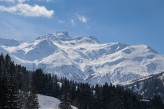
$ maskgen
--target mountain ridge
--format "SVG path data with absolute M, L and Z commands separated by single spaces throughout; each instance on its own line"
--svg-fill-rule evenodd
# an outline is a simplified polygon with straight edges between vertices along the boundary
M 147 99 L 153 99 L 151 98 L 155 95 L 161 96 L 161 97 L 163 100 L 164 102 L 164 95 L 163 90 L 164 92 L 164 86 L 163 88 L 164 84 L 163 85 L 164 81 L 164 72 L 161 72 L 161 73 L 149 75 L 150 76 L 146 76 L 142 78 L 137 79 L 133 81 L 129 82 L 129 84 L 125 84 L 124 87 L 127 89 L 129 89 L 136 93 L 137 93 Z
M 16 63 L 21 64 L 27 67 L 28 69 L 33 70 L 37 68 L 41 68 L 45 70 L 45 72 L 54 74 L 60 77 L 66 77 L 73 80 L 80 82 L 88 82 L 92 84 L 103 84 L 106 82 L 110 83 L 119 84 L 128 83 L 129 81 L 153 74 L 159 73 L 164 71 L 164 57 L 160 55 L 160 54 L 150 47 L 146 45 L 131 45 L 125 44 L 118 42 L 114 42 L 102 44 L 96 38 L 92 36 L 76 37 L 69 36 L 68 32 L 58 32 L 56 33 L 50 34 L 38 37 L 36 40 L 29 42 L 21 42 L 20 44 L 11 46 L 5 45 L 6 46 L 0 44 L 0 48 L 3 49 L 2 53 L 6 53 L 10 54 L 12 58 Z

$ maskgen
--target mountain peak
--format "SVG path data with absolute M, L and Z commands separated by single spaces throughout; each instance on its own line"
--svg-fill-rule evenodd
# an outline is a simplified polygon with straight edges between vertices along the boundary
M 80 43 L 99 43 L 99 42 L 96 37 L 92 36 L 84 36 L 80 37 L 74 37 L 73 39 L 77 41 L 78 45 Z
M 56 33 L 49 34 L 42 36 L 38 37 L 37 40 L 43 40 L 41 39 L 46 40 L 60 41 L 58 42 L 63 41 L 63 42 L 66 41 L 70 41 L 78 43 L 78 44 L 83 43 L 99 43 L 99 42 L 96 37 L 92 36 L 84 36 L 80 37 L 82 36 L 72 37 L 67 33 L 69 32 L 62 32 L 58 31 L 60 32 L 54 32 Z
M 7 46 L 17 46 L 23 42 L 21 41 L 20 41 L 13 39 L 8 39 L 0 38 L 0 45 Z
M 57 39 L 61 40 L 65 40 L 70 38 L 70 37 L 68 33 L 69 32 L 54 32 L 56 33 L 49 34 L 42 36 L 41 36 L 36 39 L 41 39 L 54 40 L 59 40 Z
M 19 64 L 20 63 L 25 66 L 30 70 L 36 68 L 40 68 L 45 69 L 46 72 L 54 74 L 60 77 L 66 77 L 73 80 L 81 82 L 88 82 L 92 84 L 104 84 L 105 82 L 112 83 L 122 84 L 123 83 L 127 83 L 130 81 L 146 76 L 160 72 L 164 71 L 164 57 L 157 53 L 152 48 L 147 45 L 140 44 L 134 45 L 129 45 L 117 42 L 105 43 L 99 43 L 95 36 L 69 36 L 68 32 L 56 32 L 54 33 L 45 35 L 38 38 L 38 39 L 31 42 L 26 42 L 22 43 L 17 46 L 12 47 L 12 41 L 0 40 L 0 47 L 1 53 L 7 53 L 11 54 L 12 58 Z
M 65 37 L 69 36 L 68 32 L 63 32 L 59 31 L 52 34 L 55 36 L 67 36 Z

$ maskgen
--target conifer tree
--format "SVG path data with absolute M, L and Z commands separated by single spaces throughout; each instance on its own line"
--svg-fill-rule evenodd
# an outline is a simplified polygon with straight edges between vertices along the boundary
M 28 109 L 39 109 L 39 107 L 38 98 L 34 89 L 30 92 L 29 93 L 28 100 L 27 101 L 27 105 Z
M 64 91 L 64 92 L 61 97 L 61 103 L 59 104 L 59 108 L 62 109 L 72 109 L 71 104 L 71 97 L 69 91 Z
M 5 103 L 6 108 L 11 109 L 18 109 L 18 93 L 19 95 L 18 90 L 16 76 L 16 69 L 13 63 L 11 63 L 10 56 L 9 58 L 7 54 L 6 59 L 6 64 L 9 65 L 5 68 L 7 69 L 6 72 L 6 85 L 7 89 L 6 94 L 6 105 Z
M 164 105 L 163 104 L 160 96 L 154 96 L 154 97 L 151 101 L 152 109 L 164 109 Z

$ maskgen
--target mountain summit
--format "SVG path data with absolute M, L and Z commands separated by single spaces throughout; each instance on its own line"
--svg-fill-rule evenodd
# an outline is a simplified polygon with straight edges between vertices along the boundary
M 50 34 L 49 34 L 42 36 L 41 36 L 36 39 L 42 39 L 55 40 L 60 40 L 58 39 L 63 40 L 70 39 L 71 38 L 68 34 L 68 32 L 58 32 Z
M 88 43 L 99 43 L 99 42 L 96 37 L 92 36 L 88 36 L 78 37 L 73 37 L 68 34 L 68 32 L 57 32 L 55 33 L 49 34 L 42 36 L 39 37 L 35 40 L 46 40 L 58 42 L 68 43 L 73 44 Z
M 111 83 L 122 84 L 126 84 L 130 81 L 146 76 L 164 71 L 164 57 L 159 54 L 154 50 L 150 47 L 146 45 L 131 45 L 123 44 L 118 42 L 114 42 L 102 44 L 93 36 L 73 37 L 68 34 L 68 32 L 57 32 L 55 33 L 46 35 L 39 37 L 35 40 L 31 42 L 22 42 L 18 44 L 8 44 L 4 44 L 6 45 L 0 43 L 1 52 L 5 54 L 9 53 L 13 60 L 17 63 L 21 64 L 25 66 L 30 70 L 34 70 L 37 68 L 41 68 L 45 70 L 45 72 L 55 74 L 61 77 L 66 77 L 73 80 L 80 82 L 87 82 L 93 84 L 103 84 L 106 82 Z

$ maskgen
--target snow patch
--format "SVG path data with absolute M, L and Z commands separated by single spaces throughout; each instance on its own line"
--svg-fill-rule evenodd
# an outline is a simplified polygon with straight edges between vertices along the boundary
M 39 94 L 38 95 L 39 107 L 40 105 L 39 109 L 59 109 L 58 106 L 60 104 L 60 100 L 57 99 L 53 97 L 43 95 Z M 74 109 L 79 109 L 73 106 L 71 107 Z

